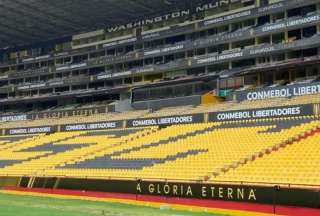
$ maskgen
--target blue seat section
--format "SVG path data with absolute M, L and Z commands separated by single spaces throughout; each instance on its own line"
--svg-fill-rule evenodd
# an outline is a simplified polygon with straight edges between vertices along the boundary
M 219 129 L 225 128 L 228 129 L 233 128 L 252 127 L 270 126 L 274 126 L 274 127 L 260 132 L 263 133 L 269 133 L 280 132 L 283 130 L 289 129 L 296 126 L 311 122 L 314 119 L 308 118 L 303 118 L 299 119 L 286 119 L 288 120 L 282 119 L 273 119 L 269 121 L 243 122 L 226 122 L 216 127 Z
M 130 134 L 138 132 L 144 129 L 127 129 L 125 130 L 116 130 L 106 131 L 108 130 L 100 131 L 90 131 L 85 134 L 87 136 L 104 136 L 102 135 L 108 136 L 112 136 L 117 137 L 126 136 Z
M 158 158 L 149 159 L 151 158 L 146 159 L 142 158 L 136 159 L 113 159 L 109 156 L 99 157 L 92 160 L 85 161 L 81 163 L 76 164 L 72 164 L 64 166 L 63 168 L 75 168 L 98 169 L 142 169 L 146 167 L 150 167 L 157 164 L 162 164 L 170 161 L 174 161 L 180 158 L 185 158 L 189 156 L 196 155 L 203 152 L 207 152 L 209 150 L 205 149 L 193 149 L 195 150 L 190 150 L 186 152 L 180 152 L 174 155 L 168 155 L 167 157 L 163 158 Z
M 101 165 L 96 165 L 101 163 L 102 168 L 103 167 L 108 168 L 107 162 L 114 163 L 124 163 L 123 161 L 117 161 L 112 159 L 112 157 L 119 156 L 132 152 L 137 152 L 143 149 L 145 149 L 162 145 L 174 145 L 177 140 L 188 138 L 186 137 L 194 136 L 208 132 L 214 130 L 215 126 L 214 126 L 203 129 L 201 129 L 181 135 L 176 135 L 178 136 L 171 137 L 165 140 L 161 140 L 157 142 L 142 144 L 138 147 L 134 147 L 113 152 L 112 154 L 108 154 L 101 157 L 99 157 L 92 159 L 86 160 L 75 164 L 71 164 L 60 168 L 70 168 L 72 167 L 77 168 L 84 167 L 82 168 L 87 168 L 91 166 L 96 167 Z M 141 165 L 149 165 L 154 163 L 152 161 L 158 160 L 156 158 L 153 160 L 147 161 L 145 161 L 149 159 L 137 159 L 138 161 L 142 160 L 144 162 L 136 162 L 141 164 L 135 169 L 142 169 L 144 166 Z M 125 160 L 127 161 L 125 163 L 133 162 L 135 161 L 129 160 Z M 162 163 L 160 160 L 158 163 Z
M 29 138 L 33 137 L 31 136 L 9 136 L 1 137 L 0 135 L 0 141 L 5 141 L 9 140 L 12 141 L 16 141 Z
M 45 144 L 38 146 L 37 146 L 22 150 L 19 152 L 45 152 L 43 151 L 53 152 L 47 155 L 58 153 L 69 151 L 74 149 L 81 148 L 92 144 L 85 143 L 87 144 L 71 144 L 73 145 L 67 144 L 62 144 L 56 145 L 53 143 L 48 143 L 50 144 Z
M 4 168 L 4 167 L 19 163 L 26 162 L 24 161 L 29 161 L 41 158 L 42 157 L 46 157 L 54 154 L 69 151 L 78 148 L 84 147 L 89 145 L 91 144 L 82 144 L 62 145 L 55 145 L 52 143 L 48 143 L 50 144 L 45 144 L 38 146 L 33 147 L 19 151 L 16 152 L 52 152 L 41 156 L 33 157 L 30 158 L 25 160 L 0 160 L 0 168 Z
M 0 135 L 0 141 L 3 141 L 7 143 L 14 142 L 15 142 L 26 139 L 34 137 L 31 135 L 26 135 L 24 136 L 10 136 L 12 137 L 8 136 L 2 137 Z
M 7 166 L 10 166 L 17 163 L 22 162 L 19 160 L 0 160 L 0 168 L 3 168 Z

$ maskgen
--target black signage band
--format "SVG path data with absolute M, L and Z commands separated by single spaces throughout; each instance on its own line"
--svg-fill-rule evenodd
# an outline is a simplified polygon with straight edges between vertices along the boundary
M 37 127 L 23 128 L 19 128 L 5 129 L 5 135 L 14 135 L 31 134 L 48 133 L 52 133 L 57 132 L 58 129 L 57 126 L 40 126 L 42 127 Z
M 318 190 L 286 188 L 282 188 L 279 186 L 270 185 L 270 187 L 264 186 L 244 185 L 238 184 L 238 185 L 198 183 L 165 182 L 161 181 L 147 181 L 139 180 L 135 181 L 113 180 L 77 179 L 71 179 L 64 178 L 60 179 L 58 189 L 67 189 L 91 191 L 110 192 L 118 193 L 137 194 L 167 197 L 173 197 L 190 198 L 216 200 L 227 201 L 231 201 L 253 203 L 258 203 L 284 205 L 293 206 L 300 206 L 314 208 L 319 208 L 320 198 Z
M 135 119 L 127 120 L 127 127 L 134 127 L 153 126 L 166 125 L 183 124 L 196 123 L 200 123 L 204 121 L 204 115 L 202 114 L 195 114 L 193 115 L 171 116 L 162 117 L 156 118 L 151 118 Z
M 62 125 L 61 127 L 61 131 L 75 131 L 92 130 L 98 130 L 109 129 L 113 129 L 122 128 L 123 126 L 123 121 L 113 121 L 111 122 L 96 122 L 80 124 L 76 124 Z
M 155 118 L 147 118 L 123 120 L 115 121 L 95 122 L 79 124 L 75 124 L 47 126 L 24 128 L 18 128 L 4 129 L 4 134 L 7 135 L 32 134 L 41 133 L 51 133 L 59 131 L 78 131 L 93 130 L 116 129 L 126 127 L 126 128 L 156 126 L 164 126 L 184 124 L 199 123 L 205 122 L 205 113 L 198 114 L 175 116 L 167 116 Z M 252 119 L 278 118 L 281 117 L 290 117 L 308 115 L 314 115 L 314 104 L 304 104 L 306 105 L 284 106 L 268 108 L 241 110 L 209 113 L 208 116 L 208 121 L 228 121 Z
M 269 118 L 290 117 L 306 115 L 313 115 L 313 105 L 311 104 L 306 104 L 308 105 L 289 106 L 285 106 L 270 108 L 255 109 L 239 110 L 233 111 L 217 112 L 209 113 L 209 121 L 232 121 L 239 120 L 256 119 Z
M 316 83 L 300 84 L 283 86 L 277 87 L 273 87 L 265 88 L 260 90 L 252 91 L 244 91 L 236 92 L 233 94 L 235 97 L 237 101 L 241 101 L 248 100 L 250 101 L 263 100 L 274 98 L 288 98 L 297 96 L 312 95 L 319 94 L 320 92 L 320 83 Z

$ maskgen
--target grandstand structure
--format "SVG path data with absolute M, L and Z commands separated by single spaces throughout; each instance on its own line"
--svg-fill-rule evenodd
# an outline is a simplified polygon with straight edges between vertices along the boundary
M 163 2 L 165 10 L 138 17 L 129 18 L 124 22 L 109 22 L 107 26 L 100 29 L 42 42 L 28 41 L 32 44 L 9 43 L 18 45 L 3 48 L 0 52 L 0 188 L 25 190 L 40 189 L 92 191 L 120 194 L 134 194 L 137 200 L 140 196 L 212 201 L 210 207 L 224 206 L 218 202 L 239 203 L 238 208 L 269 213 L 300 215 L 295 209 L 312 210 L 320 214 L 320 145 L 320 0 L 226 0 L 178 2 L 168 0 Z M 276 211 L 275 206 L 286 206 L 286 212 Z M 171 4 L 175 4 L 178 9 L 169 9 Z

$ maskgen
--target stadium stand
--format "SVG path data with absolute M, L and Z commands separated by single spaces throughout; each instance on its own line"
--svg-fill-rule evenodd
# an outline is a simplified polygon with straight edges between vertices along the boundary
M 241 110 L 263 108 L 278 107 L 283 106 L 307 104 L 316 104 L 320 103 L 320 98 L 318 93 L 314 95 L 298 96 L 290 98 L 280 98 L 260 100 L 251 101 L 245 100 L 240 102 L 234 101 L 230 101 L 222 102 L 211 104 L 207 104 L 196 106 L 178 106 L 170 107 L 152 111 L 148 110 L 137 110 L 122 112 L 112 112 L 97 114 L 92 114 L 88 115 L 87 113 L 81 116 L 57 116 L 49 118 L 44 118 L 32 120 L 33 121 L 28 120 L 23 122 L 24 127 L 31 127 L 45 125 L 55 125 L 70 124 L 91 122 L 106 121 L 113 121 L 120 120 L 144 118 L 179 115 L 201 113 L 205 113 L 222 111 Z M 4 122 L 0 123 L 1 128 L 19 128 L 21 121 L 16 121 Z M 60 112 L 64 110 L 59 109 Z
M 318 146 L 320 138 L 320 0 L 267 0 L 197 1 L 170 1 L 157 2 L 167 9 L 177 9 L 171 12 L 159 10 L 155 18 L 139 12 L 145 20 L 131 20 L 132 16 L 120 18 L 129 23 L 117 26 L 116 17 L 109 27 L 100 30 L 73 35 L 50 41 L 0 49 L 0 183 L 5 185 L 5 178 L 13 178 L 16 186 L 31 189 L 36 188 L 78 190 L 85 194 L 92 191 L 135 195 L 135 199 L 151 195 L 167 202 L 173 197 L 193 204 L 200 200 L 229 201 L 256 204 L 257 209 L 267 207 L 258 204 L 293 206 L 319 209 L 320 163 L 320 151 Z M 7 36 L 15 32 L 13 26 L 10 33 L 2 35 L 3 39 L 11 41 Z M 228 204 L 239 207 L 239 203 Z M 236 191 L 234 197 L 230 191 Z
M 259 157 L 248 163 L 232 169 L 215 178 L 212 179 L 212 181 L 216 180 L 221 181 L 231 181 L 254 182 L 265 183 L 276 182 L 281 184 L 304 185 L 318 185 L 320 181 L 319 170 L 318 166 L 320 157 L 318 149 L 319 133 L 301 141 L 296 141 L 285 146 L 280 147 L 280 146 L 274 148 L 269 152 L 263 156 Z
M 314 159 L 319 151 L 312 151 L 313 146 L 316 145 L 317 133 L 303 140 L 294 141 L 297 137 L 319 128 L 320 122 L 317 116 L 308 117 L 281 118 L 260 120 L 236 121 L 179 125 L 174 125 L 163 128 L 155 127 L 128 129 L 79 132 L 61 132 L 48 135 L 35 135 L 31 137 L 12 136 L 14 142 L 1 145 L 1 175 L 34 176 L 45 176 L 49 177 L 56 176 L 99 178 L 165 179 L 222 181 L 241 181 L 290 184 L 319 184 L 320 179 L 311 173 L 317 172 L 313 166 L 308 169 L 309 159 L 310 165 L 315 164 Z M 296 167 L 299 174 L 284 178 L 281 174 L 287 170 L 292 170 L 296 163 L 290 162 L 296 158 L 306 161 L 301 167 Z M 306 151 L 298 151 L 309 143 L 310 139 L 310 146 L 306 147 Z M 292 152 L 292 157 L 287 158 L 288 151 Z M 289 161 L 292 168 L 286 165 Z M 308 178 L 311 174 L 315 178 Z M 305 180 L 300 176 L 306 176 Z

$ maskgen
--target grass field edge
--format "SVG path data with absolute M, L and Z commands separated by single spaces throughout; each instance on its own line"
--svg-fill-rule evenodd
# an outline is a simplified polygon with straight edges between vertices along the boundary
M 127 205 L 141 206 L 155 208 L 159 209 L 163 208 L 180 211 L 184 211 L 201 213 L 202 212 L 220 214 L 224 215 L 247 216 L 270 216 L 274 214 L 255 212 L 238 210 L 226 209 L 206 207 L 203 207 L 192 205 L 172 204 L 172 203 L 144 201 L 127 199 L 113 198 L 101 198 L 86 196 L 60 194 L 42 193 L 38 192 L 22 191 L 3 189 L 5 190 L 0 190 L 0 193 L 5 194 L 19 195 L 26 196 L 43 197 L 59 199 L 80 200 L 91 201 L 102 202 L 115 203 L 119 203 Z

